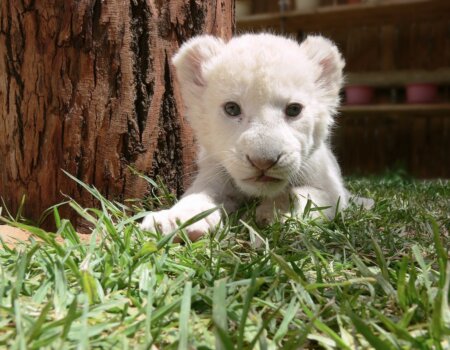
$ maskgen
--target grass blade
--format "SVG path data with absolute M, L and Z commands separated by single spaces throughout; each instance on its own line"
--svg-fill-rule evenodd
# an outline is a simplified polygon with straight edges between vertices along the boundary
M 27 333 L 28 333 L 28 337 L 27 344 L 30 344 L 34 339 L 38 337 L 41 331 L 42 327 L 46 320 L 47 315 L 50 310 L 52 306 L 50 302 L 48 302 L 44 307 L 41 312 L 38 318 L 34 323 Z
M 179 342 L 178 349 L 183 350 L 188 349 L 189 331 L 189 320 L 191 304 L 191 297 L 192 283 L 190 281 L 186 283 L 181 303 L 179 322 Z
M 253 270 L 251 279 L 249 287 L 248 287 L 241 313 L 240 321 L 238 330 L 237 349 L 242 349 L 243 348 L 246 323 L 248 316 L 250 308 L 251 301 L 255 292 L 256 288 L 256 281 L 257 271 Z
M 281 341 L 281 340 L 286 334 L 288 330 L 289 325 L 297 313 L 299 306 L 296 300 L 297 299 L 292 299 L 285 313 L 283 320 L 277 330 L 273 338 L 273 341 L 277 343 Z
M 384 341 L 378 336 L 373 333 L 373 332 L 362 319 L 357 316 L 357 315 L 350 311 L 348 314 L 353 323 L 354 326 L 358 332 L 362 334 L 369 343 L 377 350 L 388 350 L 393 349 L 390 343 Z
M 212 315 L 215 328 L 215 335 L 216 339 L 215 343 L 218 350 L 227 349 L 230 344 L 232 343 L 227 332 L 227 315 L 226 288 L 226 279 L 222 279 L 214 282 L 214 286 L 213 293 L 213 304 Z

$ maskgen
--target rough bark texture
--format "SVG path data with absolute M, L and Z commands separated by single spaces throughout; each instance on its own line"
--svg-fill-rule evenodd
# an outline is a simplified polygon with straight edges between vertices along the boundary
M 186 186 L 186 173 L 192 166 L 194 151 L 192 134 L 183 117 L 183 108 L 170 59 L 182 42 L 196 34 L 211 33 L 226 38 L 230 37 L 234 26 L 233 1 L 179 0 L 175 1 L 147 0 L 66 0 L 62 1 L 40 0 L 1 0 L 0 6 L 0 195 L 10 210 L 15 211 L 23 195 L 27 197 L 25 215 L 36 220 L 43 210 L 63 199 L 62 192 L 89 206 L 94 204 L 90 197 L 60 170 L 65 170 L 87 183 L 94 184 L 107 198 L 120 200 L 145 196 L 149 189 L 148 184 L 130 172 L 129 165 L 151 176 L 161 175 L 176 194 L 180 194 Z

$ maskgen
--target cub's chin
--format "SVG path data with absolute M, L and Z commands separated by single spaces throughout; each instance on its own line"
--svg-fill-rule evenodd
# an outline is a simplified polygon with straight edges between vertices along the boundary
M 267 198 L 274 197 L 284 190 L 288 186 L 288 181 L 284 179 L 275 178 L 268 176 L 262 176 L 250 178 L 242 180 L 235 180 L 236 185 L 241 189 L 241 191 L 250 196 Z

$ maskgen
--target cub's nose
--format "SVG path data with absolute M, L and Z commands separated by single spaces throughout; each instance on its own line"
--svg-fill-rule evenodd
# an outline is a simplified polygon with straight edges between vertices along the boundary
M 246 157 L 248 161 L 253 167 L 263 171 L 268 169 L 272 167 L 278 162 L 281 157 L 281 154 L 274 158 L 257 158 L 259 157 L 250 158 L 250 156 L 246 155 Z

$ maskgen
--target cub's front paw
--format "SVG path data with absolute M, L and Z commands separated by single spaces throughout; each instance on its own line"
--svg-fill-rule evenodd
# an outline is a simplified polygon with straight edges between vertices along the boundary
M 272 205 L 267 204 L 263 202 L 263 203 L 256 208 L 255 216 L 255 220 L 258 225 L 263 226 L 269 225 L 273 223 L 275 220 L 275 209 L 272 202 Z
M 176 227 L 176 222 L 171 221 L 169 215 L 169 210 L 160 210 L 162 211 L 152 212 L 150 214 L 146 215 L 140 226 L 144 230 L 155 232 L 158 230 L 164 234 L 168 234 L 173 231 Z
M 192 208 L 182 208 L 174 206 L 173 208 L 151 213 L 146 216 L 141 224 L 141 228 L 148 231 L 156 232 L 157 230 L 166 235 L 171 233 L 178 227 L 193 217 L 209 209 L 210 208 L 197 208 L 197 210 Z M 186 227 L 185 229 L 190 239 L 194 241 L 201 237 L 211 229 L 219 225 L 221 218 L 219 210 L 217 210 L 206 217 Z
M 280 210 L 273 206 L 266 205 L 261 205 L 256 209 L 255 218 L 256 223 L 260 226 L 265 226 L 270 225 L 278 221 L 283 222 L 288 218 L 292 216 L 291 212 L 284 210 Z
M 272 199 L 266 199 L 262 201 L 260 205 L 256 208 L 255 219 L 257 224 L 262 226 L 269 225 L 273 223 L 278 219 L 282 221 L 288 216 L 290 215 L 289 206 L 289 196 L 280 195 L 279 197 Z

